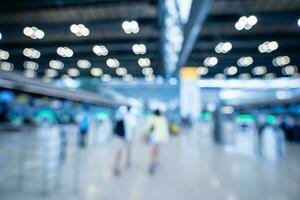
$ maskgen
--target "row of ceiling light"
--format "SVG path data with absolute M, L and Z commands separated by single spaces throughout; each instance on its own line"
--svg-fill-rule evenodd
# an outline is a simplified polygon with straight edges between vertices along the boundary
M 296 75 L 298 75 L 298 70 L 297 66 L 292 65 L 288 65 L 284 67 L 281 69 L 283 75 L 291 76 Z M 257 66 L 253 68 L 252 69 L 252 74 L 256 76 L 258 76 L 263 75 L 267 73 L 267 67 L 263 66 Z M 238 72 L 238 67 L 234 66 L 230 66 L 230 67 L 225 68 L 223 74 L 225 75 L 232 76 L 237 74 Z M 199 75 L 204 76 L 209 73 L 209 68 L 207 67 L 199 67 L 197 71 Z M 270 72 L 269 74 L 271 74 Z
M 127 69 L 123 67 L 119 67 L 120 63 L 117 59 L 113 58 L 109 58 L 106 62 L 107 66 L 111 68 L 116 68 L 116 74 L 123 77 L 124 81 L 129 81 L 133 79 L 132 75 L 127 74 Z M 45 75 L 49 77 L 55 77 L 59 74 L 52 71 L 61 69 L 65 66 L 61 61 L 57 60 L 51 60 L 49 63 L 49 67 L 52 68 L 45 71 Z M 44 32 L 36 27 L 25 27 L 23 31 L 24 35 L 31 37 L 33 39 L 42 39 L 44 36 Z M 140 29 L 139 24 L 135 21 L 125 21 L 122 23 L 122 27 L 125 33 L 128 34 L 134 33 L 134 34 L 138 33 Z M 82 24 L 72 24 L 70 27 L 70 31 L 79 37 L 84 36 L 88 36 L 90 32 L 86 26 Z M 138 61 L 139 66 L 148 68 L 143 69 L 143 73 L 147 76 L 153 74 L 153 70 L 150 66 L 151 62 L 149 58 L 140 58 Z M 30 61 L 26 61 L 24 64 L 25 69 L 25 74 L 29 77 L 33 77 L 37 74 L 32 72 L 38 68 L 38 63 Z M 37 59 L 42 55 L 38 50 L 31 48 L 25 48 L 23 52 L 24 56 L 33 59 Z M 107 48 L 103 45 L 95 45 L 93 48 L 93 52 L 98 56 L 107 56 L 109 52 Z M 73 57 L 73 52 L 71 48 L 65 47 L 57 47 L 57 54 L 63 57 Z M 142 55 L 146 53 L 148 48 L 143 44 L 134 44 L 132 47 L 133 52 L 137 55 Z M 91 63 L 85 59 L 80 59 L 77 63 L 78 67 L 83 69 L 87 69 L 91 67 Z M 100 76 L 104 73 L 100 68 L 92 68 L 90 73 L 94 76 Z M 74 77 L 79 76 L 80 73 L 78 69 L 74 68 L 70 68 L 68 71 L 70 76 Z M 5 60 L 9 58 L 9 53 L 5 51 L 0 51 L 0 59 Z M 104 81 L 108 81 L 112 78 L 105 74 L 102 76 Z

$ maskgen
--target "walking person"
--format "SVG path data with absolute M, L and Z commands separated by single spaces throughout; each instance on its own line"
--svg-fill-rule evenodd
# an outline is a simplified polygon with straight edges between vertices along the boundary
M 160 145 L 169 141 L 169 131 L 168 122 L 166 118 L 166 117 L 161 114 L 160 110 L 155 110 L 153 114 L 147 119 L 146 126 L 146 133 L 147 141 L 152 145 L 150 155 L 149 175 L 150 174 L 154 174 L 156 170 L 158 163 L 158 159 L 160 152 Z
M 84 106 L 83 109 L 82 113 L 80 113 L 79 118 L 79 129 L 80 133 L 79 140 L 79 146 L 82 148 L 86 147 L 88 138 L 87 137 L 89 129 L 90 123 L 90 114 L 88 110 L 88 106 Z
M 115 131 L 116 136 L 118 136 L 118 141 L 117 148 L 115 156 L 114 170 L 114 174 L 117 176 L 120 175 L 121 171 L 121 165 L 122 155 L 124 151 L 126 155 L 126 166 L 129 167 L 131 166 L 132 158 L 132 149 L 133 141 L 135 133 L 136 125 L 136 120 L 132 113 L 131 114 L 131 109 L 127 107 L 120 107 L 118 112 L 116 116 Z

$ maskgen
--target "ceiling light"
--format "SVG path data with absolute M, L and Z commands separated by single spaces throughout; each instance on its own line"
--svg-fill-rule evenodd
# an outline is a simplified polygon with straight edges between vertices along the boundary
M 23 51 L 23 55 L 27 57 L 32 59 L 36 59 L 40 58 L 41 54 L 40 51 L 37 50 L 33 48 L 25 48 Z
M 25 27 L 23 30 L 24 35 L 25 35 L 33 39 L 43 39 L 44 35 L 45 35 L 43 31 L 35 27 Z
M 218 53 L 228 53 L 232 48 L 232 44 L 229 42 L 220 42 L 215 48 L 215 52 Z
M 169 79 L 169 84 L 172 85 L 177 85 L 178 80 L 175 78 L 173 77 Z
M 25 61 L 23 64 L 24 68 L 30 70 L 37 70 L 39 67 L 38 63 L 31 61 Z
M 267 41 L 259 45 L 258 49 L 260 53 L 270 53 L 278 49 L 279 46 L 277 42 L 275 41 Z
M 101 80 L 105 82 L 107 82 L 111 80 L 112 78 L 109 74 L 105 74 L 101 76 Z
M 103 45 L 96 45 L 93 47 L 93 51 L 96 55 L 100 56 L 104 56 L 108 55 L 108 49 Z
M 246 67 L 252 64 L 253 64 L 253 58 L 249 56 L 245 57 L 241 57 L 237 62 L 237 65 L 242 67 Z
M 0 60 L 0 69 L 4 71 L 12 71 L 14 67 L 15 66 L 11 63 L 2 61 L 2 63 Z
M 50 67 L 54 69 L 63 69 L 64 65 L 61 61 L 57 60 L 51 60 L 49 63 L 49 67 Z
M 141 55 L 145 54 L 147 50 L 146 51 L 146 46 L 143 44 L 134 44 L 132 47 L 133 52 L 137 55 Z
M 298 25 L 300 28 L 300 17 L 298 20 Z
M 127 82 L 129 82 L 133 80 L 133 76 L 131 74 L 127 74 L 123 76 L 122 79 Z
M 46 69 L 45 72 L 45 76 L 48 77 L 53 78 L 57 76 L 58 76 L 58 72 L 54 69 Z
M 118 68 L 116 70 L 116 74 L 119 76 L 123 76 L 127 74 L 127 69 L 123 67 Z
M 198 67 L 197 70 L 198 75 L 199 75 L 203 76 L 207 74 L 209 70 L 208 69 L 207 67 Z
M 72 24 L 70 27 L 70 31 L 75 34 L 75 35 L 79 37 L 84 36 L 88 36 L 89 34 L 89 30 L 85 25 L 81 24 Z
M 223 73 L 219 73 L 215 75 L 215 79 L 217 79 L 222 80 L 226 78 L 224 74 Z
M 298 72 L 298 70 L 297 66 L 291 65 L 287 65 L 289 66 L 284 66 L 286 67 L 282 68 L 282 71 L 283 75 L 292 75 Z
M 36 77 L 36 73 L 37 75 L 36 71 L 28 69 L 27 69 L 23 71 L 23 75 L 29 78 L 33 78 Z
M 92 68 L 90 72 L 93 76 L 98 77 L 96 76 L 101 76 L 103 73 L 102 69 L 94 67 L 95 68 Z
M 78 69 L 74 68 L 69 68 L 67 71 L 68 75 L 71 77 L 76 77 L 80 75 L 80 71 Z
M 0 48 L 0 60 L 7 60 L 8 59 L 10 55 L 8 54 L 10 53 L 4 50 L 1 50 Z
M 2 40 L 2 33 L 0 31 L 0 40 Z
M 272 79 L 276 78 L 276 74 L 274 73 L 268 73 L 264 75 L 264 78 L 267 79 Z
M 244 29 L 246 30 L 250 30 L 258 21 L 256 16 L 252 15 L 248 17 L 244 16 L 240 17 L 238 21 L 236 22 L 235 27 L 238 31 L 240 31 Z
M 145 68 L 143 68 L 142 71 L 143 74 L 147 76 L 148 75 L 154 74 L 153 73 L 153 69 L 149 67 Z
M 87 69 L 91 67 L 91 63 L 87 60 L 85 59 L 81 59 L 77 61 L 77 66 L 83 69 Z
M 149 82 L 155 81 L 155 76 L 153 74 L 145 76 L 145 80 Z
M 267 68 L 264 66 L 257 66 L 258 67 L 254 67 L 252 70 L 253 75 L 262 75 L 266 73 L 267 72 Z
M 122 27 L 124 31 L 126 34 L 137 33 L 139 32 L 139 26 L 137 22 L 135 21 L 125 21 L 122 23 Z
M 116 59 L 110 58 L 106 60 L 106 65 L 111 68 L 118 68 L 120 66 L 120 62 Z
M 239 75 L 239 79 L 245 80 L 250 79 L 251 79 L 251 74 L 247 73 L 242 73 Z
M 151 62 L 149 58 L 139 58 L 138 61 L 139 66 L 142 67 L 149 67 L 151 64 Z
M 272 60 L 273 65 L 276 66 L 281 66 L 288 65 L 290 62 L 290 58 L 287 56 L 279 56 L 275 58 Z
M 72 57 L 73 56 L 73 52 L 70 48 L 66 47 L 58 47 L 57 50 L 57 54 L 63 57 Z
M 238 71 L 237 67 L 233 66 L 227 68 L 225 68 L 224 73 L 224 74 L 229 75 L 235 75 Z
M 205 59 L 203 63 L 205 66 L 210 66 L 211 67 L 215 66 L 218 62 L 218 59 L 215 57 L 209 57 L 205 58 Z

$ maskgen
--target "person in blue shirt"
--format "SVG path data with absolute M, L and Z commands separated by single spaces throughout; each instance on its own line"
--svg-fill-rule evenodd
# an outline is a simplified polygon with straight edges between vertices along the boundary
M 79 125 L 80 135 L 79 146 L 83 148 L 84 147 L 86 147 L 87 143 L 87 135 L 89 130 L 90 120 L 90 116 L 88 108 L 88 106 L 84 106 L 83 108 L 83 112 L 80 114 Z

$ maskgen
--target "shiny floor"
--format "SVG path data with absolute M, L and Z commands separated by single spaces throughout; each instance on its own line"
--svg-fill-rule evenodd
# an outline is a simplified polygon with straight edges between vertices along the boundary
M 77 130 L 73 127 L 65 128 L 68 130 L 67 157 L 64 163 L 60 163 L 59 143 L 50 143 L 57 135 L 48 133 L 55 130 L 48 129 L 43 137 L 38 137 L 39 134 L 25 134 L 21 137 L 15 133 L 0 134 L 0 200 L 36 200 L 45 199 L 66 200 L 70 199 L 95 200 L 154 200 L 166 199 L 179 200 L 184 199 L 235 200 L 300 200 L 300 145 L 292 144 L 287 145 L 287 156 L 281 161 L 268 161 L 261 158 L 253 159 L 242 157 L 227 148 L 215 145 L 211 140 L 210 133 L 200 125 L 191 130 L 184 131 L 180 137 L 172 138 L 171 142 L 162 147 L 158 171 L 152 177 L 147 173 L 149 158 L 149 146 L 142 143 L 138 136 L 133 149 L 133 162 L 130 168 L 123 167 L 121 176 L 117 177 L 113 176 L 112 169 L 116 144 L 114 139 L 108 143 L 98 142 L 92 142 L 85 150 L 79 150 L 75 147 L 74 136 Z M 36 162 L 39 158 L 41 166 Z M 48 148 L 43 148 L 47 142 Z M 36 153 L 40 151 L 46 155 Z

